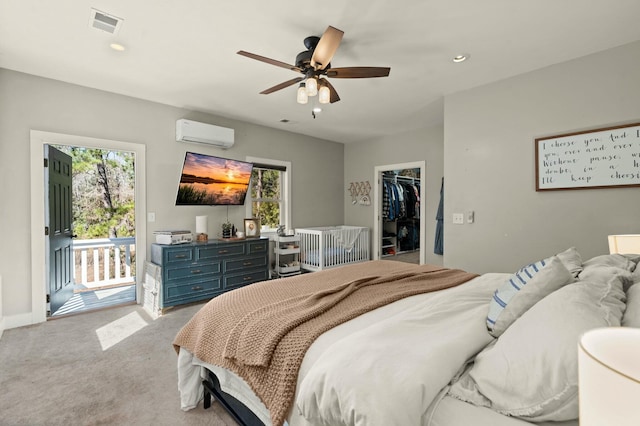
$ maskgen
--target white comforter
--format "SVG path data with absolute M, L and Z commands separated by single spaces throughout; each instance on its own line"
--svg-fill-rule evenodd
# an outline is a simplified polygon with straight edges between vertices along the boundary
M 427 410 L 440 391 L 471 357 L 492 341 L 492 337 L 486 331 L 487 302 L 493 291 L 504 279 L 504 274 L 487 274 L 462 286 L 425 298 L 409 308 L 350 335 L 336 342 L 318 358 L 299 385 L 296 403 L 302 417 L 315 425 L 399 425 L 422 424 Z
M 319 337 L 307 351 L 299 372 L 295 402 L 288 419 L 289 426 L 328 425 L 406 425 L 427 424 L 426 411 L 439 392 L 464 365 L 466 361 L 478 352 L 492 340 L 486 329 L 488 302 L 493 292 L 510 275 L 493 273 L 483 275 L 465 284 L 446 290 L 410 297 L 369 312 L 328 331 Z M 270 424 L 267 410 L 244 381 L 232 373 L 215 366 L 204 363 L 181 348 L 179 367 L 179 384 L 183 410 L 193 408 L 202 396 L 201 378 L 204 366 L 217 374 L 223 389 L 250 407 L 266 425 Z

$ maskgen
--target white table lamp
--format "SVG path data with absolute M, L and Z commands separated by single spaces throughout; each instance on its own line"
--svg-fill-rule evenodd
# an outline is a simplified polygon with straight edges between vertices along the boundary
M 640 329 L 628 327 L 611 327 L 591 330 L 582 335 L 579 345 L 579 382 L 580 426 L 640 426 Z
M 208 220 L 207 216 L 196 216 L 196 230 L 197 238 L 196 236 L 197 241 L 208 241 L 208 236 L 207 232 L 208 230 Z
M 610 254 L 618 253 L 621 254 L 640 254 L 640 234 L 624 234 L 620 235 L 609 235 L 608 239 Z

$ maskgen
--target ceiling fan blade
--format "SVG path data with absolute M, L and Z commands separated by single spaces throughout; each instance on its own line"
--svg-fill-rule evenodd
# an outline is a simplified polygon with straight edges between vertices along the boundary
M 329 26 L 320 39 L 314 50 L 311 60 L 311 65 L 317 70 L 324 70 L 331 61 L 341 42 L 344 32 L 331 26 Z
M 302 72 L 303 70 L 296 66 L 276 60 L 241 50 L 237 52 L 237 54 L 253 59 L 273 65 L 284 68 L 289 69 L 293 71 Z
M 390 67 L 344 67 L 342 68 L 332 68 L 326 71 L 327 77 L 338 78 L 362 78 L 383 77 L 387 77 L 390 72 Z
M 303 80 L 305 78 L 303 77 L 297 77 L 295 78 L 279 84 L 270 88 L 264 90 L 259 94 L 269 94 L 295 84 Z
M 334 103 L 340 100 L 340 98 L 337 93 L 337 92 L 330 82 L 326 79 L 323 79 L 324 84 L 326 84 L 330 91 L 330 103 Z

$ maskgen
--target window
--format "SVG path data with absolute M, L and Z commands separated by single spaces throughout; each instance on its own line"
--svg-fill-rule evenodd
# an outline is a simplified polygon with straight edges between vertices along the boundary
M 259 218 L 264 231 L 274 231 L 280 225 L 284 225 L 286 229 L 291 229 L 290 210 L 290 162 L 252 158 L 246 159 L 254 163 L 247 206 L 247 216 Z

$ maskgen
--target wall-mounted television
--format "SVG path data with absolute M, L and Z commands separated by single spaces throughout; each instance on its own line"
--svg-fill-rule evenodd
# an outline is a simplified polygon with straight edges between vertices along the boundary
M 252 163 L 190 152 L 186 152 L 181 174 L 176 201 L 176 205 L 243 205 L 245 200 L 250 181 L 253 165 Z

